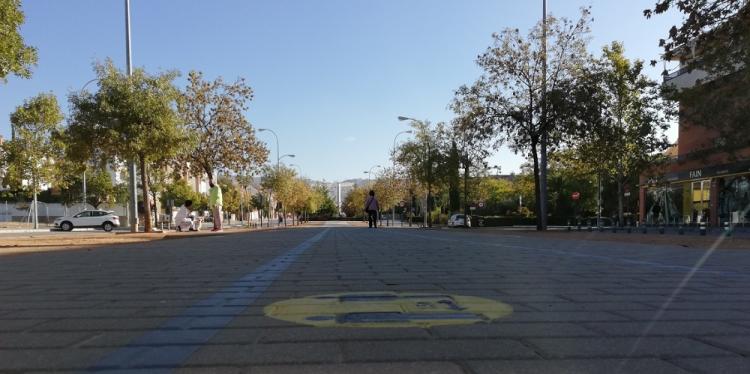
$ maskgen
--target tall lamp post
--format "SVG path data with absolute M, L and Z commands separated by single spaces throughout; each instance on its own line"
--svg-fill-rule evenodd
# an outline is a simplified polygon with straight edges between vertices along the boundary
M 403 134 L 411 134 L 414 132 L 411 130 L 407 130 L 399 132 L 395 135 L 393 143 L 393 177 L 395 181 L 396 175 L 396 141 L 399 136 Z M 395 225 L 395 208 L 396 204 L 394 203 L 392 207 L 392 214 L 391 219 L 394 227 Z M 393 185 L 392 188 L 394 187 Z
M 87 184 L 86 171 L 87 167 L 86 167 L 83 172 L 83 181 L 82 185 L 83 199 L 82 201 L 83 205 L 83 210 L 87 210 L 86 202 L 87 196 Z M 97 77 L 86 82 L 82 87 L 80 91 L 83 92 L 89 84 L 99 80 Z
M 273 130 L 266 128 L 260 128 L 259 127 L 258 132 L 269 132 L 274 136 L 276 143 L 277 166 L 277 171 L 279 170 L 280 166 L 280 153 L 279 140 L 277 135 Z M 269 210 L 271 206 L 271 200 L 270 191 L 269 193 Z M 275 211 L 275 206 L 274 208 L 274 213 Z M 269 216 L 269 220 L 270 222 L 270 218 Z M 270 223 L 269 221 L 269 225 L 270 227 Z
M 138 232 L 138 213 L 137 209 L 138 205 L 137 198 L 137 181 L 135 160 L 128 160 L 129 181 L 130 203 L 129 207 L 130 213 L 130 232 Z M 125 15 L 126 37 L 126 72 L 128 76 L 132 75 L 131 41 L 130 14 L 130 0 L 125 0 Z M 147 201 L 148 197 L 143 198 Z

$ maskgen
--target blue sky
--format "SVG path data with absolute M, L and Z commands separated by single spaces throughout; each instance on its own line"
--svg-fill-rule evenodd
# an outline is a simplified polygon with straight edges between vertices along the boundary
M 213 1 L 131 0 L 133 64 L 151 71 L 177 69 L 184 73 L 178 84 L 183 87 L 185 72 L 201 69 L 208 79 L 221 76 L 230 81 L 239 76 L 245 77 L 256 92 L 246 116 L 256 128 L 269 127 L 279 134 L 282 154 L 296 153 L 295 161 L 307 177 L 332 181 L 364 176 L 363 171 L 374 165 L 388 165 L 394 135 L 407 127 L 395 118 L 402 115 L 439 122 L 452 119 L 447 107 L 457 86 L 474 81 L 480 73 L 473 60 L 491 43 L 491 34 L 509 27 L 527 30 L 541 17 L 541 1 L 483 0 L 275 0 L 217 0 Z M 24 0 L 23 5 L 27 20 L 21 31 L 27 42 L 39 49 L 39 63 L 31 80 L 12 78 L 0 88 L 0 135 L 10 137 L 9 114 L 26 98 L 42 92 L 55 92 L 67 112 L 66 93 L 76 90 L 93 77 L 92 62 L 109 57 L 124 68 L 124 5 L 122 0 Z M 658 41 L 679 18 L 674 14 L 646 20 L 641 11 L 653 4 L 655 0 L 548 0 L 550 14 L 575 18 L 581 6 L 591 6 L 594 18 L 591 47 L 594 52 L 615 39 L 624 42 L 628 56 L 648 61 L 659 55 Z M 491 158 L 491 165 L 500 165 L 504 173 L 516 171 L 523 160 L 505 149 Z M 268 142 L 275 160 L 275 143 L 270 133 L 259 133 L 260 138 Z M 649 74 L 658 79 L 662 67 L 649 68 Z

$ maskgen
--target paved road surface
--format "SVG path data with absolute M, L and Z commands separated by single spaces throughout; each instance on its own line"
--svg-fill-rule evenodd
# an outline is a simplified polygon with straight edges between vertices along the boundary
M 95 249 L 0 256 L 0 372 L 91 371 L 257 373 L 621 373 L 750 372 L 750 250 L 716 251 L 698 268 L 694 267 L 707 251 L 677 247 L 540 239 L 494 234 L 468 234 L 462 230 L 371 229 L 334 224 L 320 227 L 173 240 Z M 265 316 L 264 306 L 302 297 L 340 293 L 354 304 L 375 292 L 381 295 L 422 293 L 438 297 L 475 296 L 508 304 L 514 312 L 497 320 L 450 326 L 376 328 L 390 317 L 359 310 L 349 316 L 370 318 L 370 328 L 350 327 L 353 320 L 341 319 L 338 327 L 313 327 Z M 465 311 L 454 312 L 459 323 Z

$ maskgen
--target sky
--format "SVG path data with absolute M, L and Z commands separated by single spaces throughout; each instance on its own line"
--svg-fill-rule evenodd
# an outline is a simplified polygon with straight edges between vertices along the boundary
M 457 87 L 473 82 L 481 73 L 474 59 L 491 44 L 491 34 L 507 28 L 530 29 L 541 17 L 542 0 L 315 0 L 131 0 L 132 53 L 133 65 L 154 72 L 177 69 L 183 75 L 175 83 L 184 88 L 187 71 L 200 70 L 209 80 L 220 76 L 229 81 L 243 76 L 256 92 L 246 116 L 255 128 L 270 128 L 278 134 L 281 154 L 296 154 L 292 161 L 307 178 L 331 181 L 367 177 L 362 173 L 376 165 L 390 166 L 389 154 L 396 134 L 408 127 L 398 116 L 449 122 L 453 113 L 447 108 Z M 56 93 L 64 110 L 68 112 L 67 95 L 94 77 L 92 63 L 109 58 L 125 69 L 124 0 L 22 0 L 26 21 L 21 30 L 26 42 L 39 50 L 39 60 L 31 79 L 10 78 L 7 84 L 0 83 L 0 136 L 10 137 L 9 115 L 23 100 L 42 92 Z M 659 58 L 658 42 L 680 18 L 673 13 L 646 20 L 641 13 L 656 0 L 548 0 L 549 14 L 577 19 L 581 6 L 591 6 L 593 19 L 590 49 L 596 53 L 613 40 L 624 42 L 628 57 L 648 61 Z M 489 160 L 491 165 L 500 167 L 503 173 L 517 172 L 524 159 L 503 148 Z M 268 131 L 256 134 L 269 145 L 269 160 L 275 162 L 277 153 L 275 139 Z M 659 64 L 646 72 L 658 80 L 663 67 Z M 676 139 L 676 129 L 670 130 L 670 138 Z

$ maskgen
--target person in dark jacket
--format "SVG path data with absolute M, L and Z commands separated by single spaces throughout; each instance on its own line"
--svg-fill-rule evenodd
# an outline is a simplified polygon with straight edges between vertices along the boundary
M 379 209 L 379 203 L 375 197 L 375 193 L 373 190 L 369 190 L 369 195 L 365 203 L 365 208 L 364 208 L 368 215 L 368 222 L 370 228 L 377 228 L 377 221 Z

